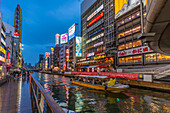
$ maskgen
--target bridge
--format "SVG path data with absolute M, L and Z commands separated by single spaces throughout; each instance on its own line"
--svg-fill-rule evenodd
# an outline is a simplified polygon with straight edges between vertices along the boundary
M 146 12 L 147 12 L 145 24 L 144 29 L 144 33 L 142 34 L 143 38 L 144 36 L 145 42 L 149 44 L 150 48 L 157 52 L 169 55 L 170 53 L 170 38 L 169 40 L 170 32 L 170 13 L 169 15 L 170 7 L 170 0 L 148 0 L 146 7 Z

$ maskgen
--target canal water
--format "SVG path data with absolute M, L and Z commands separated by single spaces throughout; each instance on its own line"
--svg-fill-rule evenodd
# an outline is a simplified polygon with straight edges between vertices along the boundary
M 145 90 L 134 88 L 130 88 L 127 90 L 121 93 L 116 94 L 114 93 L 107 93 L 103 91 L 91 90 L 86 88 L 73 85 L 70 84 L 70 78 L 68 78 L 64 76 L 58 75 L 42 74 L 34 73 L 33 75 L 42 85 L 45 89 L 49 91 L 50 94 L 59 105 L 63 108 L 65 112 L 70 113 L 170 113 L 170 93 L 166 93 L 153 91 L 149 90 Z

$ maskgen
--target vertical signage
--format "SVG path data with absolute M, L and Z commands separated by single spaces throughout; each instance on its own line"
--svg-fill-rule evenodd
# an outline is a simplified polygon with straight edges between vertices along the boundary
M 56 44 L 54 45 L 59 45 L 60 44 L 59 39 L 60 41 L 60 35 L 58 34 L 55 35 L 56 40 Z
M 81 57 L 82 55 L 82 46 L 81 37 L 76 37 L 76 57 Z
M 73 39 L 75 36 L 76 28 L 76 24 L 74 24 L 69 28 L 68 32 L 69 30 L 69 40 Z

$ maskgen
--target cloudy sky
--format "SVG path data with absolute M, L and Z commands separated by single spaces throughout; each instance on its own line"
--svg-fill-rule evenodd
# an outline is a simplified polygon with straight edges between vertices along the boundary
M 34 65 L 37 61 L 38 63 L 38 58 L 39 54 L 44 54 L 47 50 L 47 52 L 50 51 L 50 47 L 55 45 L 55 34 L 58 33 L 60 34 L 68 32 L 68 28 L 73 24 L 75 23 L 79 23 L 80 25 L 80 5 L 82 0 L 1 0 L 1 5 L 0 9 L 3 14 L 3 21 L 9 24 L 14 25 L 14 15 L 15 7 L 16 7 L 18 3 L 22 9 L 23 21 L 23 36 L 22 34 L 24 47 L 23 53 L 25 62 L 31 63 Z

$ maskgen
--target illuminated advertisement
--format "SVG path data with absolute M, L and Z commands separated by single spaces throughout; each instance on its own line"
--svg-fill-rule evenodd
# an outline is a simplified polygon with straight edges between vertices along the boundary
M 86 56 L 86 57 L 90 57 L 95 55 L 93 51 L 92 53 L 88 53 Z
M 118 57 L 126 56 L 138 54 L 146 53 L 153 52 L 153 50 L 152 50 L 147 46 L 142 46 L 144 47 L 140 47 L 127 50 L 119 51 L 118 53 Z
M 104 36 L 104 33 L 102 33 L 98 35 L 93 38 L 90 39 L 86 41 L 86 45 L 87 44 L 91 42 Z
M 63 44 L 68 42 L 68 34 L 66 32 L 65 34 L 61 34 L 60 39 L 60 44 Z
M 104 23 L 104 19 L 102 19 L 99 21 L 88 29 L 87 28 L 87 32 L 89 32 L 103 23 Z
M 104 31 L 104 27 L 102 27 L 96 30 L 92 33 L 87 36 L 87 38 L 89 38 L 97 34 L 102 31 Z
M 5 62 L 5 58 L 1 56 L 0 55 L 0 60 L 1 62 Z
M 6 42 L 4 41 L 2 37 L 1 36 L 1 41 L 6 47 Z
M 47 57 L 45 58 L 50 57 L 50 53 L 49 52 L 45 52 L 45 57 Z
M 88 22 L 91 18 L 92 18 L 104 8 L 104 7 L 103 3 L 99 8 L 94 11 L 87 19 Z
M 81 57 L 82 55 L 82 46 L 81 37 L 76 37 L 76 57 Z
M 66 62 L 69 62 L 69 49 L 66 49 Z
M 129 11 L 140 4 L 140 0 L 115 0 L 115 19 L 119 17 L 125 13 Z M 142 0 L 144 5 L 146 5 L 146 0 Z
M 76 25 L 74 24 L 69 28 L 68 32 L 69 30 L 69 40 L 73 39 L 75 36 L 76 29 Z
M 103 12 L 96 17 L 90 22 L 89 23 L 87 26 L 89 27 L 90 26 L 93 24 L 97 21 L 104 16 L 104 12 Z
M 60 41 L 60 35 L 58 34 L 55 35 L 56 41 L 56 45 L 59 45 L 60 44 L 59 39 Z
M 3 47 L 1 47 L 0 45 L 0 50 L 4 55 L 6 51 Z
M 51 54 L 55 53 L 54 52 L 54 47 L 51 47 Z

